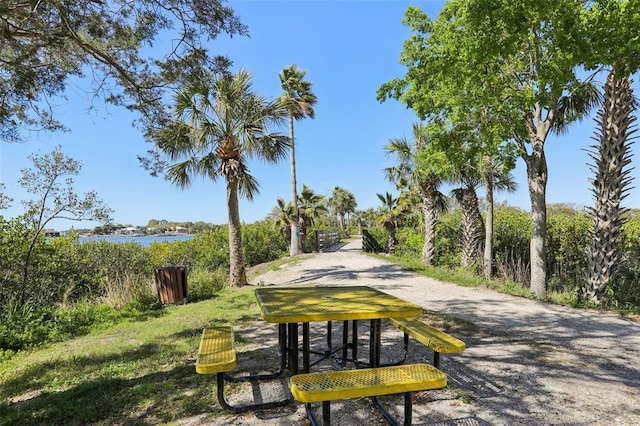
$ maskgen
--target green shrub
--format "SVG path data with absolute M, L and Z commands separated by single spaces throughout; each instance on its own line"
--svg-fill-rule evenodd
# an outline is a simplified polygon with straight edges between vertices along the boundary
M 496 268 L 495 274 L 499 277 L 521 283 L 528 283 L 530 275 L 530 264 L 529 247 L 531 235 L 532 220 L 530 214 L 516 207 L 500 207 L 495 210 L 494 215 L 494 256 Z
M 253 266 L 279 259 L 288 253 L 288 244 L 279 232 L 273 228 L 270 224 L 265 221 L 259 221 L 251 224 L 242 226 L 242 242 L 245 260 L 247 266 Z
M 610 282 L 603 296 L 602 305 L 622 310 L 636 312 L 640 312 L 640 216 L 635 216 L 628 219 L 628 221 L 623 225 L 619 243 L 619 248 L 622 254 L 622 258 L 618 265 Z
M 50 339 L 48 337 L 51 331 L 51 323 L 52 311 L 49 309 L 41 308 L 37 310 L 33 308 L 27 303 L 22 304 L 6 306 L 0 326 L 0 349 L 6 350 L 15 351 L 34 346 Z
M 192 257 L 186 264 L 195 268 L 200 268 L 214 271 L 220 268 L 229 269 L 229 254 L 228 231 L 228 227 L 226 226 L 220 226 L 215 229 L 196 236 L 185 242 L 190 248 L 190 253 L 192 253 Z
M 104 241 L 92 241 L 79 244 L 76 254 L 82 259 L 85 273 L 94 277 L 98 285 L 91 289 L 90 300 L 107 303 L 115 307 L 121 307 L 125 306 L 138 298 L 147 298 L 152 289 L 153 268 L 148 249 L 134 242 L 119 243 Z
M 15 351 L 37 346 L 45 343 L 62 341 L 72 337 L 86 334 L 99 327 L 124 320 L 144 318 L 150 314 L 161 315 L 160 304 L 156 302 L 142 307 L 131 304 L 125 308 L 117 309 L 106 304 L 84 303 L 78 303 L 68 308 L 51 309 L 42 307 L 38 309 L 34 309 L 27 304 L 9 310 L 0 324 L 0 353 L 5 352 L 9 354 Z
M 419 260 L 421 256 L 424 236 L 418 229 L 411 227 L 402 227 L 397 231 L 396 236 L 398 242 L 396 246 L 395 255 L 402 258 Z
M 436 227 L 436 235 L 434 257 L 434 264 L 440 266 L 446 266 L 454 269 L 460 265 L 461 249 L 460 241 L 461 221 L 461 210 L 458 209 L 452 212 L 440 215 Z
M 188 287 L 188 299 L 193 301 L 206 299 L 214 296 L 221 290 L 227 286 L 228 278 L 228 270 L 221 268 L 212 271 L 207 269 L 196 268 L 192 270 L 189 270 L 187 279 Z
M 561 210 L 550 213 L 547 217 L 547 245 L 548 291 L 561 293 L 568 292 L 576 292 L 584 282 L 587 268 L 587 254 L 592 226 L 592 220 L 583 212 Z

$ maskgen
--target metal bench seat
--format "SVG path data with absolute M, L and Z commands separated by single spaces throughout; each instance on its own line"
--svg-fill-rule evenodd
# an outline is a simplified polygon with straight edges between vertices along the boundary
M 440 368 L 440 353 L 462 353 L 465 349 L 465 343 L 462 341 L 427 324 L 415 318 L 391 318 L 390 323 L 399 329 L 404 332 L 404 340 L 405 358 L 398 363 L 403 363 L 408 352 L 409 336 L 413 337 L 414 339 L 433 350 L 434 354 L 433 364 L 436 368 Z
M 447 383 L 446 375 L 434 367 L 426 364 L 410 364 L 406 365 L 360 369 L 310 373 L 291 376 L 290 383 L 291 393 L 297 401 L 305 403 L 310 422 L 314 425 L 318 424 L 312 410 L 311 403 L 316 402 L 323 402 L 323 424 L 328 425 L 330 421 L 330 401 L 335 400 L 349 399 L 363 397 L 373 397 L 375 405 L 382 413 L 390 424 L 397 424 L 379 403 L 375 397 L 383 395 L 398 394 L 402 393 L 405 397 L 405 425 L 411 424 L 412 410 L 412 392 L 417 391 L 435 389 L 445 387 Z
M 293 401 L 290 397 L 286 399 L 282 400 L 242 406 L 231 406 L 226 400 L 224 395 L 225 373 L 235 369 L 237 363 L 234 345 L 234 333 L 231 327 L 210 327 L 203 330 L 195 366 L 196 372 L 200 374 L 216 374 L 217 380 L 217 397 L 220 404 L 224 409 L 231 411 L 235 413 L 240 413 L 252 410 L 265 409 L 283 406 Z M 250 376 L 249 379 L 253 379 L 260 378 L 260 376 Z

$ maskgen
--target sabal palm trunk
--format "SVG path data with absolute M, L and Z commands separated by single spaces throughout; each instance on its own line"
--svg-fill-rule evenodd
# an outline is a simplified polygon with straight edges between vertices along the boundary
M 604 103 L 598 117 L 598 145 L 591 147 L 590 157 L 596 162 L 591 168 L 595 173 L 595 178 L 591 180 L 593 185 L 592 190 L 595 200 L 595 206 L 588 209 L 594 224 L 588 259 L 588 272 L 586 282 L 581 291 L 581 298 L 599 303 L 602 295 L 615 271 L 615 267 L 620 258 L 618 239 L 624 220 L 623 213 L 627 210 L 621 207 L 621 201 L 625 198 L 631 178 L 629 174 L 630 170 L 624 168 L 631 162 L 629 146 L 631 141 L 631 135 L 637 130 L 630 127 L 637 118 L 632 115 L 634 104 L 630 80 L 625 77 L 617 77 L 615 69 L 609 75 L 605 86 Z
M 389 254 L 394 254 L 395 252 L 396 238 L 396 227 L 394 226 L 389 226 L 387 230 L 388 230 L 388 238 L 387 249 Z
M 437 179 L 430 178 L 432 179 L 427 179 L 422 188 L 422 206 L 424 217 L 424 240 L 422 252 L 422 263 L 426 265 L 432 265 L 435 248 L 436 226 L 437 209 L 436 205 L 437 183 Z
M 462 201 L 462 249 L 461 262 L 462 266 L 466 267 L 474 263 L 477 259 L 479 251 L 479 237 L 478 226 L 480 219 L 477 196 L 473 188 L 465 188 Z
M 494 211 L 494 207 L 493 184 L 492 179 L 488 179 L 485 183 L 487 208 L 485 223 L 485 235 L 483 261 L 483 274 L 484 278 L 489 279 L 492 277 L 493 263 L 493 233 Z
M 294 131 L 294 118 L 292 114 L 289 114 L 290 153 L 290 164 L 291 186 L 291 195 L 293 216 L 291 222 L 291 232 L 290 253 L 291 257 L 302 253 L 299 226 L 299 213 L 297 197 L 297 186 L 296 167 L 295 154 Z
M 241 287 L 247 284 L 247 282 L 242 245 L 241 225 L 239 212 L 238 193 L 238 179 L 227 179 L 227 200 L 229 240 L 230 279 L 229 284 L 232 287 Z

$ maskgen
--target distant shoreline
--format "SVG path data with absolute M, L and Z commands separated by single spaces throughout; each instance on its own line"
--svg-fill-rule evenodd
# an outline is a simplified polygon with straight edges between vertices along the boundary
M 87 235 L 79 237 L 81 242 L 102 241 L 117 243 L 126 243 L 131 242 L 139 244 L 143 246 L 148 246 L 155 242 L 161 243 L 162 242 L 167 242 L 186 241 L 191 239 L 195 236 L 191 234 L 159 234 L 155 235 L 140 235 L 136 236 L 132 235 Z

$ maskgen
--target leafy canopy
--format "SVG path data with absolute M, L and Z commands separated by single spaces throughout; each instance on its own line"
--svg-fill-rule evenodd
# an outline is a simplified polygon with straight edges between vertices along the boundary
M 231 63 L 224 56 L 209 56 L 205 43 L 223 32 L 231 36 L 247 34 L 247 29 L 223 0 L 107 0 L 3 0 L 0 4 L 0 119 L 0 139 L 11 141 L 21 139 L 17 129 L 54 130 L 64 128 L 56 119 L 52 99 L 63 94 L 71 79 L 86 77 L 91 83 L 91 97 L 102 97 L 109 101 L 141 112 L 145 124 L 150 126 L 167 118 L 161 103 L 166 89 L 179 82 L 199 79 L 205 70 L 224 71 Z

